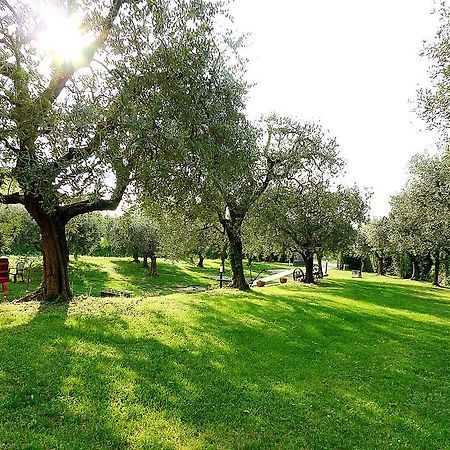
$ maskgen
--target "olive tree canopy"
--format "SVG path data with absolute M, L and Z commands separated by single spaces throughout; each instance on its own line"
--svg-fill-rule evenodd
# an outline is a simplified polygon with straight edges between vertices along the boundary
M 6 204 L 23 204 L 39 226 L 43 241 L 44 281 L 38 296 L 46 298 L 70 297 L 68 274 L 68 257 L 65 227 L 69 220 L 81 214 L 99 210 L 114 210 L 141 166 L 144 157 L 156 159 L 163 146 L 176 154 L 178 137 L 170 115 L 186 106 L 172 98 L 176 105 L 170 104 L 161 93 L 164 84 L 178 83 L 179 89 L 185 92 L 193 88 L 182 75 L 208 59 L 208 42 L 212 47 L 215 37 L 215 18 L 221 6 L 206 0 L 86 0 L 43 2 L 36 0 L 0 0 L 0 202 Z M 80 48 L 72 47 L 75 41 Z M 55 35 L 55 25 L 59 34 Z

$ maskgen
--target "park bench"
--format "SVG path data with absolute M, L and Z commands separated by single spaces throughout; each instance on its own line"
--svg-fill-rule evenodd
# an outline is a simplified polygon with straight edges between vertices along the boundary
M 23 283 L 24 281 L 24 274 L 25 262 L 23 261 L 19 261 L 16 266 L 16 268 L 11 270 L 10 273 L 13 277 L 14 281 L 14 283 L 16 283 L 18 278 L 20 277 Z
M 8 290 L 7 283 L 11 281 L 9 277 L 9 260 L 6 258 L 1 258 L 0 261 L 0 284 L 2 285 L 2 289 L 5 294 Z

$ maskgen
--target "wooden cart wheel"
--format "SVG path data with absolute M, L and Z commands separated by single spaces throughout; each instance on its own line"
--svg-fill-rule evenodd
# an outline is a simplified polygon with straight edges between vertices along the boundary
M 313 267 L 313 275 L 314 279 L 318 279 L 323 277 L 322 276 L 319 265 L 315 264 Z
M 303 270 L 299 268 L 296 268 L 293 273 L 293 279 L 294 281 L 298 281 L 300 282 L 304 281 L 305 277 Z

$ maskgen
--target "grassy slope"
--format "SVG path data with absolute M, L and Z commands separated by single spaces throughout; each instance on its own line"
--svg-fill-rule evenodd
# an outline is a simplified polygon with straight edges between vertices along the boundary
M 268 287 L 244 294 L 223 290 L 188 295 L 176 294 L 144 299 L 79 299 L 66 306 L 52 306 L 0 304 L 0 448 L 71 449 L 116 448 L 318 448 L 405 448 L 438 449 L 449 448 L 449 364 L 450 291 L 431 288 L 423 284 L 372 276 L 359 280 L 349 279 L 347 273 L 334 272 L 321 286 L 288 285 Z
M 219 273 L 219 261 L 205 260 L 205 269 L 200 269 L 187 262 L 171 262 L 167 260 L 158 260 L 158 270 L 160 277 L 149 277 L 146 269 L 142 268 L 140 264 L 130 263 L 130 259 L 124 258 L 82 257 L 78 261 L 70 260 L 70 278 L 73 292 L 77 295 L 84 295 L 98 297 L 103 289 L 126 290 L 138 296 L 146 296 L 165 295 L 180 291 L 189 286 L 197 286 L 206 288 L 218 286 L 218 282 L 207 277 L 217 277 Z M 31 278 L 29 282 L 21 283 L 8 283 L 9 292 L 6 296 L 0 291 L 0 300 L 12 300 L 22 297 L 27 293 L 36 290 L 41 281 L 41 269 L 35 261 L 29 277 L 27 268 L 25 279 Z M 277 263 L 254 263 L 252 270 L 253 277 L 262 269 L 270 269 L 285 268 L 287 264 Z M 20 257 L 10 257 L 10 266 L 14 268 Z M 245 265 L 245 274 L 250 279 L 250 272 Z M 230 273 L 226 270 L 224 277 L 231 277 Z

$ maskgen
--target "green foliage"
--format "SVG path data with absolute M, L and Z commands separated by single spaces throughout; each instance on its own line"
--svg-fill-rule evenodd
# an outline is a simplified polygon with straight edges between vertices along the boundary
M 113 249 L 117 251 L 122 252 L 134 257 L 143 256 L 152 256 L 158 253 L 160 245 L 160 226 L 156 220 L 146 214 L 137 206 L 135 206 L 126 211 L 123 215 L 115 219 L 112 224 L 109 231 L 109 240 Z
M 450 192 L 450 161 L 448 153 L 442 153 L 434 156 L 418 155 L 412 158 L 410 169 L 410 178 L 403 191 L 391 199 L 391 211 L 389 217 L 389 240 L 393 255 L 397 259 L 404 259 L 404 254 L 408 255 L 413 265 L 416 279 L 420 268 L 420 278 L 427 278 L 431 268 L 431 257 L 434 259 L 436 276 L 433 283 L 438 283 L 439 273 L 439 265 L 443 252 L 447 253 L 450 248 L 450 203 L 448 199 Z
M 280 185 L 268 190 L 267 194 L 263 197 L 260 207 L 260 216 L 265 211 L 266 222 L 265 226 L 273 229 L 273 238 L 277 232 L 281 239 L 281 244 L 287 244 L 291 250 L 302 253 L 309 252 L 314 253 L 319 250 L 332 253 L 347 249 L 354 240 L 356 233 L 356 226 L 366 219 L 367 203 L 361 192 L 356 188 L 344 188 L 338 187 L 334 190 L 323 184 L 315 183 L 308 186 L 298 186 L 294 184 Z
M 436 13 L 439 17 L 439 26 L 434 39 L 427 42 L 422 53 L 430 62 L 429 73 L 429 80 L 427 88 L 419 89 L 418 96 L 418 112 L 420 116 L 426 120 L 430 128 L 438 130 L 444 139 L 448 139 L 449 135 L 450 121 L 450 72 L 448 69 L 448 62 L 450 58 L 450 9 L 446 1 L 444 0 L 437 3 Z
M 265 202 L 265 197 L 263 196 L 260 203 L 251 209 L 243 225 L 243 237 L 244 251 L 249 260 L 267 258 L 276 255 L 284 259 L 288 258 L 292 256 L 292 246 L 289 240 L 282 234 L 280 230 L 275 227 L 271 226 L 267 223 L 268 218 L 264 210 L 268 206 Z
M 161 252 L 164 257 L 176 260 L 185 259 L 191 259 L 199 257 L 205 258 L 206 257 L 219 254 L 223 246 L 225 238 L 223 228 L 213 215 L 211 218 L 206 215 L 194 214 L 189 210 L 179 210 L 175 209 L 165 210 L 159 207 L 159 211 L 151 210 L 155 213 L 155 217 L 161 225 L 160 230 Z
M 392 248 L 390 240 L 390 225 L 387 217 L 382 217 L 373 219 L 362 227 L 362 232 L 365 236 L 365 240 L 372 256 L 373 256 L 373 266 L 377 268 L 378 273 L 381 275 L 385 275 L 387 270 L 388 263 L 388 259 L 392 254 Z
M 88 255 L 92 254 L 94 250 L 100 246 L 101 242 L 101 226 L 102 218 L 101 214 L 92 213 L 75 218 L 69 223 L 66 229 L 66 233 L 69 250 L 76 258 L 80 255 Z
M 0 206 L 0 254 L 25 255 L 35 255 L 41 251 L 41 240 L 39 230 L 36 224 L 22 206 Z
M 173 121 L 174 111 L 190 115 L 180 98 L 173 96 L 169 102 L 163 91 L 175 85 L 183 92 L 190 83 L 182 81 L 197 70 L 196 62 L 206 64 L 210 70 L 216 62 L 209 51 L 214 41 L 220 39 L 214 23 L 223 8 L 217 3 L 206 0 L 157 2 L 151 1 L 130 2 L 99 0 L 94 2 L 74 1 L 67 10 L 61 3 L 52 5 L 63 16 L 75 11 L 83 16 L 83 31 L 93 39 L 81 53 L 80 61 L 69 63 L 52 58 L 39 45 L 37 38 L 46 12 L 39 1 L 11 0 L 11 8 L 1 9 L 2 25 L 0 29 L 0 120 L 1 184 L 14 180 L 20 193 L 40 199 L 48 211 L 56 212 L 62 204 L 69 218 L 90 211 L 115 208 L 144 157 L 152 159 L 165 151 L 176 153 L 178 133 Z M 16 195 L 3 199 L 9 202 L 26 203 L 23 197 Z M 20 12 L 20 21 L 16 21 L 15 8 Z M 113 188 L 106 180 L 116 180 Z

